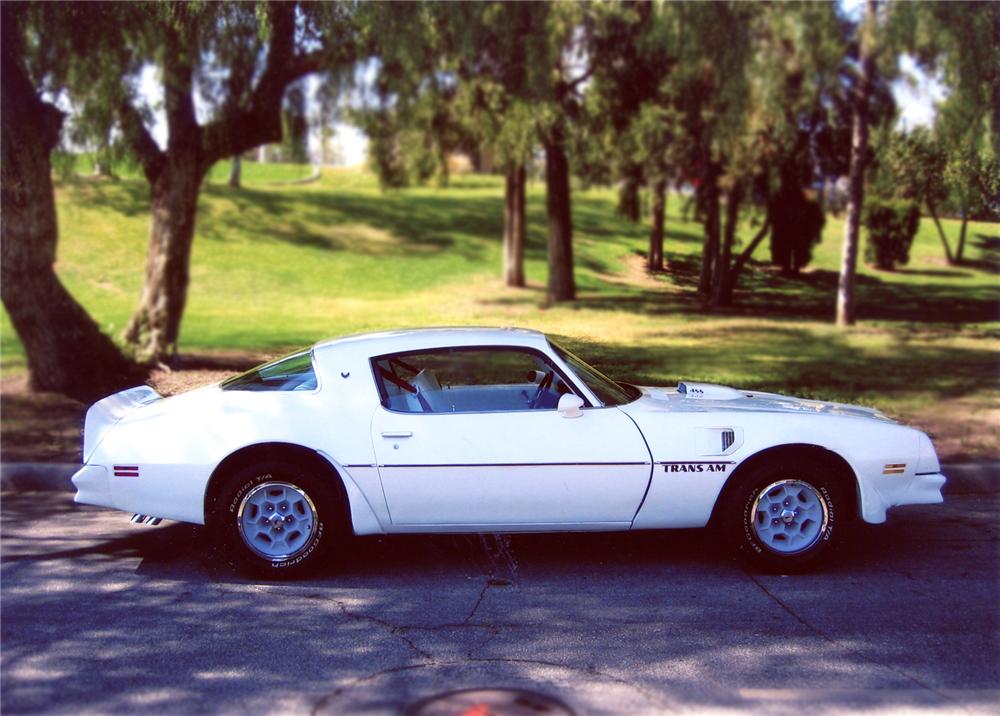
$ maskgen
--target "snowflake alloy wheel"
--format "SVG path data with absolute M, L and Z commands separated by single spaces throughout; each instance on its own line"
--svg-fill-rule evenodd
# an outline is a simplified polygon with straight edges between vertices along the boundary
M 246 546 L 257 555 L 272 562 L 283 562 L 294 558 L 308 548 L 316 532 L 318 522 L 316 507 L 306 492 L 294 485 L 284 482 L 264 482 L 247 493 L 240 504 L 237 518 L 240 534 Z
M 770 484 L 759 492 L 751 511 L 752 526 L 756 537 L 765 548 L 781 555 L 789 555 L 804 552 L 814 546 L 824 533 L 829 519 L 829 509 L 824 495 L 814 486 L 801 480 L 787 479 Z

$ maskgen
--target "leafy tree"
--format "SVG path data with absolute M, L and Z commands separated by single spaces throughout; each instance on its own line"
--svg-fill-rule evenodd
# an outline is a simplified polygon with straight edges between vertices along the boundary
M 879 166 L 873 181 L 875 192 L 883 197 L 895 197 L 913 200 L 924 205 L 931 216 L 937 229 L 948 264 L 954 264 L 955 258 L 939 218 L 939 207 L 947 201 L 949 192 L 946 174 L 949 158 L 941 143 L 925 128 L 917 128 L 908 133 L 893 133 L 879 154 Z
M 508 176 L 505 206 L 505 277 L 511 285 L 523 285 L 524 207 L 525 165 L 536 142 L 542 146 L 546 159 L 549 276 L 547 296 L 550 302 L 574 299 L 575 293 L 572 259 L 569 150 L 571 124 L 580 112 L 580 87 L 587 78 L 584 21 L 590 6 L 566 4 L 485 2 L 481 3 L 436 3 L 384 6 L 383 11 L 389 13 L 379 44 L 380 70 L 375 84 L 381 106 L 366 127 L 375 140 L 373 157 L 380 174 L 405 182 L 407 172 L 399 170 L 415 147 L 403 141 L 407 128 L 428 126 L 417 109 L 424 103 L 433 106 L 435 96 L 450 95 L 468 121 L 455 124 L 469 133 L 470 143 L 495 149 Z M 428 142 L 443 136 L 444 124 L 432 122 Z
M 662 270 L 667 186 L 679 175 L 675 153 L 679 128 L 671 72 L 678 61 L 678 25 L 674 5 L 637 2 L 599 6 L 595 16 L 591 42 L 594 72 L 586 97 L 586 133 L 578 169 L 589 179 L 599 181 L 614 178 L 620 182 L 619 214 L 637 221 L 640 213 L 639 188 L 643 182 L 649 184 L 652 196 L 647 267 L 653 271 Z
M 495 138 L 498 151 L 505 161 L 511 193 L 505 203 L 511 217 L 522 216 L 510 226 L 510 265 L 518 266 L 523 252 L 523 168 L 535 139 L 545 155 L 548 275 L 547 302 L 572 301 L 576 292 L 573 264 L 569 149 L 573 122 L 580 117 L 582 100 L 581 87 L 592 74 L 587 55 L 587 23 L 593 6 L 567 3 L 513 3 L 491 2 L 447 5 L 453 30 L 450 36 L 457 60 L 456 71 L 471 93 L 478 94 L 478 107 L 498 106 L 508 110 L 511 116 L 483 124 L 485 138 Z M 519 128 L 513 123 L 531 118 Z
M 58 142 L 64 115 L 51 104 L 41 99 L 25 64 L 24 31 L 28 5 L 5 2 L 0 8 L 0 136 L 0 200 L 4 206 L 0 216 L 0 294 L 12 322 L 21 339 L 27 358 L 31 385 L 34 389 L 58 392 L 87 403 L 143 380 L 144 371 L 124 356 L 62 285 L 54 271 L 58 233 L 49 155 Z
M 852 102 L 853 123 L 847 209 L 841 266 L 838 285 L 836 322 L 840 327 L 854 324 L 856 311 L 854 291 L 861 213 L 864 197 L 865 172 L 868 161 L 868 147 L 871 100 L 876 80 L 877 62 L 876 35 L 878 31 L 877 4 L 875 0 L 867 0 L 864 20 L 859 30 L 860 53 L 859 58 L 860 71 Z
M 894 7 L 894 31 L 901 46 L 910 51 L 927 71 L 939 74 L 950 91 L 939 109 L 934 128 L 934 148 L 946 157 L 942 171 L 934 180 L 944 182 L 963 220 L 956 249 L 949 261 L 963 261 L 967 223 L 970 216 L 983 212 L 1000 212 L 1000 187 L 997 177 L 1000 172 L 1000 4 L 969 2 L 925 2 L 921 3 L 901 3 Z M 946 255 L 951 253 L 946 245 Z
M 352 6 L 344 4 L 253 3 L 99 3 L 44 3 L 37 14 L 37 41 L 29 50 L 30 63 L 50 93 L 66 92 L 79 106 L 112 108 L 120 135 L 143 171 L 150 188 L 151 229 L 145 282 L 138 306 L 124 333 L 141 356 L 162 361 L 175 353 L 187 292 L 198 195 L 205 173 L 217 161 L 282 138 L 281 100 L 288 85 L 310 73 L 343 66 L 354 59 L 358 48 Z M 152 111 L 137 88 L 139 75 L 148 65 L 156 68 L 161 83 L 168 141 L 161 148 L 152 136 Z M 196 109 L 196 94 L 202 101 L 202 110 Z
M 537 144 L 536 105 L 531 98 L 530 89 L 537 67 L 533 64 L 531 48 L 520 39 L 532 31 L 539 9 L 527 3 L 505 3 L 475 4 L 449 4 L 456 72 L 459 79 L 457 90 L 458 111 L 468 118 L 468 127 L 481 146 L 492 152 L 505 173 L 503 248 L 503 275 L 506 285 L 516 287 L 525 286 L 524 259 L 526 240 L 526 199 L 527 167 Z
M 413 184 L 424 184 L 433 179 L 439 187 L 447 187 L 450 177 L 448 158 L 453 152 L 463 151 L 473 155 L 479 146 L 456 101 L 456 90 L 452 82 L 443 83 L 433 78 L 414 89 L 414 96 L 384 93 L 382 105 L 353 111 L 350 115 L 369 137 L 371 164 L 383 188 L 399 188 Z

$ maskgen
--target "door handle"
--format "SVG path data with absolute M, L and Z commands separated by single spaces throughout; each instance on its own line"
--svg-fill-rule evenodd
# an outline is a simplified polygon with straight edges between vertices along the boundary
M 412 432 L 408 431 L 384 431 L 380 434 L 385 438 L 407 438 L 412 437 Z

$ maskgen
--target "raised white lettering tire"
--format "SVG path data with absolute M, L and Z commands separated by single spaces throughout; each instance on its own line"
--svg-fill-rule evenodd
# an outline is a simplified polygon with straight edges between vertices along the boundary
M 728 544 L 734 549 L 736 556 L 753 567 L 772 572 L 796 572 L 810 567 L 834 546 L 841 536 L 842 522 L 847 523 L 845 490 L 838 474 L 829 467 L 806 459 L 780 458 L 760 465 L 737 477 L 738 482 L 728 496 L 724 509 L 722 528 Z
M 270 577 L 295 577 L 304 575 L 326 561 L 343 531 L 338 528 L 342 512 L 338 493 L 327 476 L 318 476 L 293 462 L 277 461 L 265 461 L 237 470 L 226 482 L 211 521 L 215 538 L 220 541 L 229 560 L 234 566 L 254 574 Z

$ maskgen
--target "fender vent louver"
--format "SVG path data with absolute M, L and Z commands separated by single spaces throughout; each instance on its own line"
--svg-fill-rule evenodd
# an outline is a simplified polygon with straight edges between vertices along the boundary
M 722 452 L 727 451 L 732 446 L 735 441 L 735 435 L 734 430 L 730 429 L 721 430 L 721 442 Z

